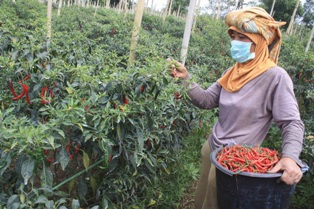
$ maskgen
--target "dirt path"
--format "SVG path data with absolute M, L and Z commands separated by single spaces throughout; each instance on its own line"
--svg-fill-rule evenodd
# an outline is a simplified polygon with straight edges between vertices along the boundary
M 190 187 L 187 188 L 186 193 L 182 200 L 179 208 L 177 209 L 194 209 L 194 194 L 198 181 L 194 181 L 196 182 L 192 182 Z

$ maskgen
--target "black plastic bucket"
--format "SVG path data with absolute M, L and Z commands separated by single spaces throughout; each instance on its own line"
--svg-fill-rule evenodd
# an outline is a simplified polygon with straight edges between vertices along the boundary
M 217 199 L 219 209 L 288 209 L 292 197 L 295 190 L 295 185 L 288 185 L 283 182 L 279 182 L 279 178 L 281 177 L 282 173 L 266 174 L 242 172 L 237 174 L 225 168 L 218 163 L 216 159 L 216 154 L 223 148 L 220 148 L 212 152 L 210 157 L 213 164 L 216 168 Z

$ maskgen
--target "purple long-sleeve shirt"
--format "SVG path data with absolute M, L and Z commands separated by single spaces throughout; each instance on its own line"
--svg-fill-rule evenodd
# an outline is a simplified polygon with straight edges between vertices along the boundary
M 217 81 L 204 91 L 197 83 L 184 82 L 188 90 L 188 94 L 193 104 L 199 108 L 206 109 L 219 108 L 219 117 L 217 123 L 213 126 L 212 133 L 209 138 L 209 143 L 212 150 L 222 146 L 222 145 L 235 143 L 240 144 L 253 145 L 261 145 L 273 121 L 280 128 L 282 135 L 282 156 L 287 156 L 295 160 L 301 167 L 303 164 L 299 158 L 302 149 L 304 132 L 304 125 L 300 118 L 299 108 L 293 90 L 293 84 L 291 79 L 286 71 L 279 67 L 274 67 L 250 81 L 237 92 L 226 92 Z

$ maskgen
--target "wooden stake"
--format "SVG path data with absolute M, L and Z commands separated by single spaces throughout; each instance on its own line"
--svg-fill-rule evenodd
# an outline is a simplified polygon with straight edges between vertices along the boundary
M 184 34 L 182 45 L 181 54 L 181 61 L 183 65 L 185 64 L 185 60 L 187 55 L 188 48 L 191 32 L 194 16 L 196 1 L 197 0 L 190 0 L 190 2 L 188 12 L 186 19 L 186 22 Z

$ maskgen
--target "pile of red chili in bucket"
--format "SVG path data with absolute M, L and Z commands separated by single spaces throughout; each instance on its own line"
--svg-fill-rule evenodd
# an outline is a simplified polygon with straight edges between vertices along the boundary
M 280 159 L 278 151 L 263 147 L 256 146 L 252 147 L 240 145 L 235 145 L 233 146 L 227 146 L 221 149 L 217 154 L 216 158 L 218 163 L 230 171 L 238 173 L 242 172 L 265 173 L 269 170 L 273 168 L 274 166 Z

